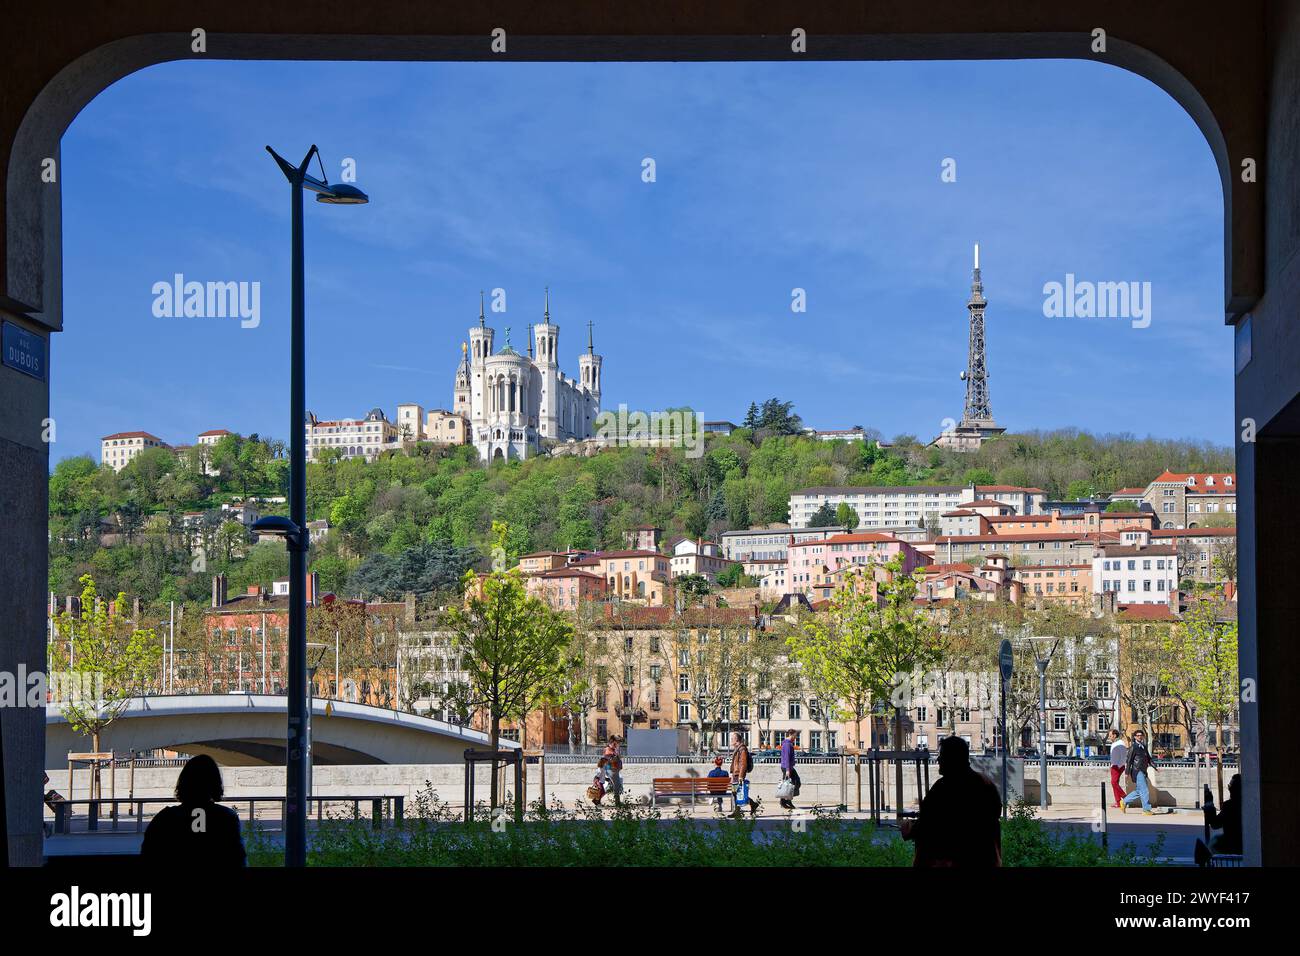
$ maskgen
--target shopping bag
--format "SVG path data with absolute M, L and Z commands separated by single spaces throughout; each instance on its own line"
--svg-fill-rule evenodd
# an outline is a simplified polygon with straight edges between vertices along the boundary
M 787 777 L 781 780 L 776 789 L 776 795 L 779 800 L 791 800 L 796 794 L 796 788 L 794 782 L 791 778 Z

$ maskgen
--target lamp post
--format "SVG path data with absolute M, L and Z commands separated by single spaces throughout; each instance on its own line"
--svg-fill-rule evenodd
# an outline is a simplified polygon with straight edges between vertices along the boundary
M 313 156 L 320 162 L 317 148 L 314 144 L 297 167 L 280 157 L 270 146 L 266 146 L 291 186 L 291 272 L 290 423 L 289 438 L 290 460 L 289 517 L 267 516 L 253 524 L 254 533 L 283 536 L 290 556 L 286 767 L 285 816 L 285 866 L 305 867 L 310 712 L 307 706 L 306 614 L 306 573 L 309 538 L 306 525 L 305 366 L 303 188 L 314 191 L 318 202 L 333 204 L 356 204 L 368 202 L 366 194 L 354 186 L 343 184 L 331 185 L 306 173 Z
M 1046 673 L 1061 639 L 1056 637 L 1022 635 L 1020 639 L 1030 642 L 1030 646 L 1034 649 L 1035 664 L 1039 679 L 1039 725 L 1040 777 L 1040 808 L 1046 811 L 1048 804 L 1047 771 L 1047 756 L 1046 752 L 1047 740 Z M 1034 642 L 1051 641 L 1052 645 L 1045 656 L 1040 656 Z

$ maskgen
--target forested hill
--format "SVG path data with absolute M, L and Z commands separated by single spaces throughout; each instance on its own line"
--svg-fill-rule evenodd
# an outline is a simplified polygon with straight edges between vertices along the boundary
M 709 536 L 725 530 L 787 520 L 788 497 L 795 489 L 816 485 L 996 484 L 1041 487 L 1053 498 L 1074 498 L 1145 485 L 1163 470 L 1225 472 L 1234 470 L 1232 449 L 1206 444 L 1065 431 L 1008 435 L 968 455 L 924 447 L 910 436 L 898 436 L 882 450 L 872 442 L 826 442 L 802 435 L 740 429 L 729 436 L 709 436 L 702 455 L 691 458 L 681 449 L 617 448 L 588 457 L 546 456 L 485 469 L 471 448 L 416 447 L 409 455 L 394 452 L 369 463 L 359 459 L 311 464 L 308 469 L 309 517 L 329 519 L 333 530 L 311 555 L 324 587 L 344 593 L 393 594 L 404 589 L 428 590 L 448 586 L 465 567 L 478 562 L 494 519 L 509 525 L 508 549 L 513 556 L 544 549 L 619 547 L 624 530 L 645 522 L 663 527 L 669 540 L 676 535 Z M 232 592 L 288 574 L 282 545 L 247 546 L 238 528 L 216 513 L 222 503 L 238 497 L 284 495 L 287 470 L 282 444 L 229 436 L 213 451 L 208 475 L 194 453 L 148 449 L 118 474 L 84 457 L 61 460 L 50 477 L 51 588 L 60 594 L 76 593 L 76 576 L 90 570 L 104 593 L 122 591 L 148 599 L 204 599 L 215 571 L 226 571 Z M 186 512 L 206 544 L 207 564 L 196 569 L 181 532 Z M 285 509 L 271 504 L 262 513 Z

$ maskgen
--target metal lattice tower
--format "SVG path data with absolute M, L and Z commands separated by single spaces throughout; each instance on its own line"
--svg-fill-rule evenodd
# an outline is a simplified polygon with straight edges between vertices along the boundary
M 996 426 L 991 410 L 987 379 L 984 322 L 985 299 L 983 294 L 979 263 L 979 247 L 977 243 L 974 248 L 974 265 L 970 299 L 967 304 L 970 315 L 969 328 L 968 366 L 961 376 L 966 383 L 966 394 L 964 412 L 959 428 L 987 428 Z

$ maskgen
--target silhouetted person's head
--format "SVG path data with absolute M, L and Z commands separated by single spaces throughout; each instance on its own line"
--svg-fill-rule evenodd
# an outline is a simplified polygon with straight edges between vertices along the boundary
M 1232 775 L 1228 786 L 1230 798 L 1235 800 L 1240 799 L 1241 794 L 1242 782 L 1241 775 L 1239 773 Z
M 941 775 L 956 773 L 969 769 L 969 745 L 963 738 L 955 736 L 947 736 L 940 741 L 938 759 L 939 771 Z
M 1108 735 L 1110 740 L 1113 742 L 1118 740 L 1120 738 L 1120 734 L 1119 730 L 1115 728 L 1111 728 Z
M 224 789 L 219 768 L 214 759 L 204 753 L 190 759 L 181 770 L 175 789 L 175 796 L 183 804 L 198 804 L 219 801 L 223 795 Z

